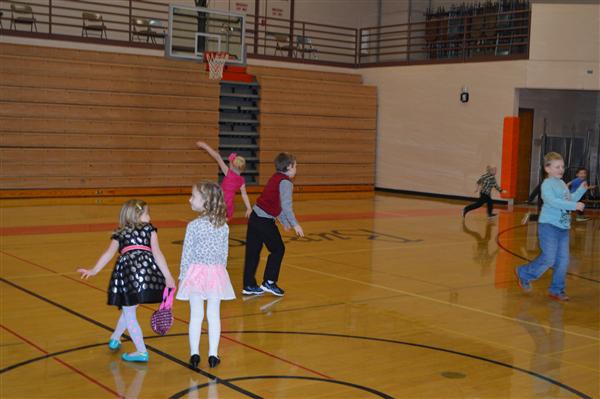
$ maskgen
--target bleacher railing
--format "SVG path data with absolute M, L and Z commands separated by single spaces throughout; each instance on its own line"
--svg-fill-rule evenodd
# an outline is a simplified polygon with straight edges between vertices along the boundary
M 504 59 L 528 59 L 531 12 L 527 9 L 475 15 L 440 18 L 423 17 L 422 21 L 357 29 L 349 27 L 330 25 L 282 18 L 257 16 L 250 14 L 246 15 L 246 49 L 248 57 L 284 60 L 295 62 L 353 67 L 495 60 Z M 154 2 L 150 0 L 113 0 L 106 2 L 87 0 L 53 0 L 9 1 L 1 0 L 0 5 L 0 35 L 22 36 L 123 46 L 163 49 L 164 33 L 168 31 L 168 6 L 164 3 Z M 17 6 L 31 6 L 35 26 L 25 23 L 14 24 L 11 8 L 13 4 Z M 103 35 L 96 29 L 85 29 L 83 12 L 102 15 Z M 139 26 L 139 19 L 152 22 L 151 27 L 144 33 L 145 26 Z
M 368 66 L 392 63 L 403 64 L 452 62 L 472 60 L 482 61 L 503 58 L 527 58 L 529 49 L 530 9 L 441 18 L 429 17 L 425 21 L 393 25 L 362 28 L 359 35 L 361 39 L 358 63 L 362 66 Z

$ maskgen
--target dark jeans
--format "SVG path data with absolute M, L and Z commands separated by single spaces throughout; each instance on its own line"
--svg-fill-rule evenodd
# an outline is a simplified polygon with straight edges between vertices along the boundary
M 285 247 L 274 219 L 258 217 L 253 211 L 248 222 L 246 241 L 244 275 L 244 287 L 257 285 L 255 277 L 256 272 L 260 259 L 260 253 L 264 244 L 270 253 L 268 257 L 263 279 L 263 281 L 269 280 L 277 282 L 282 261 L 285 251 Z
M 492 199 L 489 195 L 482 193 L 480 193 L 480 198 L 474 203 L 469 205 L 464 208 L 464 213 L 465 215 L 469 212 L 482 206 L 487 203 L 487 212 L 489 217 L 492 213 L 493 209 L 493 203 Z

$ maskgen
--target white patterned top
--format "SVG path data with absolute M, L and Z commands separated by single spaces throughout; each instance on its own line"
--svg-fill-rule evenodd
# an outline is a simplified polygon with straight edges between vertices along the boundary
M 186 230 L 181 261 L 179 280 L 184 280 L 187 271 L 192 264 L 213 266 L 217 265 L 225 267 L 227 263 L 228 251 L 228 244 L 229 228 L 227 223 L 220 227 L 216 227 L 209 221 L 208 217 L 200 217 L 188 223 Z

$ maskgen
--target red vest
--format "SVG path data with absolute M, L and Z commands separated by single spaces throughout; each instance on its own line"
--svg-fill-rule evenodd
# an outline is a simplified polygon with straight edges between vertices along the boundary
M 291 180 L 288 176 L 280 172 L 277 172 L 269 179 L 256 203 L 258 207 L 274 217 L 278 217 L 282 210 L 281 206 L 279 186 L 282 180 Z

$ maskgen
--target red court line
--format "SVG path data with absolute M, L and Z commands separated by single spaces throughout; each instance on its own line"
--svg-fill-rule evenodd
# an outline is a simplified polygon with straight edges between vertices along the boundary
M 412 217 L 441 216 L 457 214 L 457 208 L 442 208 L 440 209 L 411 209 L 398 211 L 376 212 L 372 211 L 362 212 L 332 213 L 327 213 L 307 215 L 299 215 L 297 219 L 301 222 L 318 221 L 361 219 L 386 218 L 395 217 Z M 99 223 L 95 224 L 66 224 L 62 225 L 28 226 L 4 227 L 0 228 L 0 236 L 9 236 L 39 234 L 63 234 L 89 232 L 112 231 L 118 226 L 114 223 Z M 187 226 L 187 222 L 179 220 L 164 220 L 154 222 L 157 228 L 179 228 Z M 229 225 L 242 225 L 247 223 L 247 218 L 239 217 L 229 221 Z
M 223 339 L 225 339 L 261 353 L 273 358 L 281 361 L 298 368 L 319 376 L 330 379 L 334 379 L 334 378 L 296 363 L 260 349 L 244 343 L 233 338 L 221 335 Z M 52 269 L 35 263 L 4 251 L 0 250 L 0 253 L 14 258 L 28 264 L 38 267 L 67 279 L 102 292 L 106 291 L 88 283 L 83 280 L 61 274 Z M 153 312 L 157 310 L 143 304 L 138 306 Z M 174 319 L 189 325 L 189 321 L 174 316 Z
M 91 382 L 99 386 L 110 393 L 119 398 L 123 398 L 125 397 L 105 385 L 86 374 L 85 373 L 57 357 L 52 357 L 53 360 L 59 363 L 85 378 Z M 21 340 L 25 342 L 39 351 L 46 355 L 50 354 L 45 350 L 30 340 L 26 338 L 5 326 L 0 323 L 0 327 L 16 337 Z

